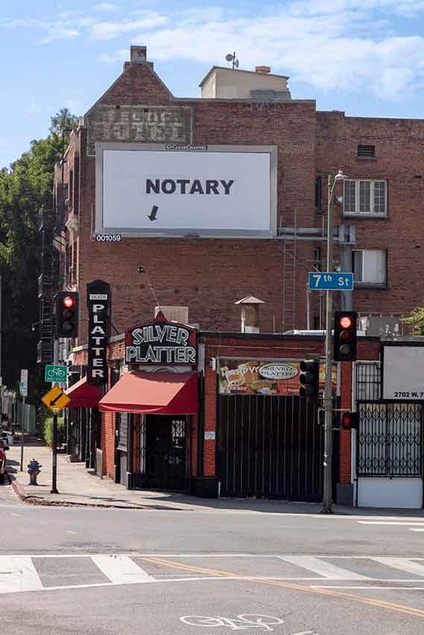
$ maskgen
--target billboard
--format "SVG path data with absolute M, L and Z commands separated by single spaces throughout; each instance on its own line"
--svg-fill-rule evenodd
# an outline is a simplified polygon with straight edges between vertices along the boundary
M 424 401 L 424 345 L 392 344 L 385 344 L 383 347 L 383 357 L 382 388 L 384 400 L 409 401 Z
M 281 359 L 277 360 L 251 359 L 227 359 L 219 358 L 219 394 L 241 394 L 250 395 L 255 394 L 289 396 L 299 396 L 299 391 L 301 387 L 300 378 L 300 360 Z M 332 370 L 332 380 L 333 390 L 336 391 L 337 385 L 337 366 L 333 363 Z M 324 364 L 320 364 L 320 388 L 324 390 L 325 379 Z
M 119 234 L 125 236 L 258 237 L 267 238 L 275 236 L 277 228 L 277 201 L 276 148 L 267 146 L 180 146 L 173 144 L 166 146 L 130 143 L 98 143 L 96 147 L 96 234 Z

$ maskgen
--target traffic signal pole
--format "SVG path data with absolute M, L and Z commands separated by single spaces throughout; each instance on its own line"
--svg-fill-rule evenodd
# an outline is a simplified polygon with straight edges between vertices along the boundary
M 326 290 L 326 325 L 325 348 L 325 383 L 323 399 L 324 413 L 324 446 L 323 469 L 323 500 L 322 513 L 330 514 L 333 513 L 332 504 L 332 427 L 333 414 L 332 393 L 332 341 L 331 337 L 332 323 L 332 290 Z M 333 271 L 333 237 L 332 233 L 333 221 L 333 196 L 336 179 L 331 186 L 331 178 L 329 174 L 328 179 L 328 199 L 327 222 L 327 272 Z
M 53 414 L 53 420 L 52 443 L 52 487 L 50 493 L 58 494 L 57 485 L 57 449 L 58 427 L 58 415 L 56 409 Z
M 53 410 L 53 415 L 52 443 L 52 487 L 50 493 L 58 494 L 57 485 L 57 451 L 58 429 L 58 414 L 57 410 Z M 56 337 L 53 343 L 53 360 L 55 365 L 59 364 L 59 341 Z

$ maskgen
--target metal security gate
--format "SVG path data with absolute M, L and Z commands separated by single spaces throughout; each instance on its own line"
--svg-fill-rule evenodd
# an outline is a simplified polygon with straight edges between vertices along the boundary
M 186 429 L 188 429 L 185 416 L 148 415 L 137 424 L 135 431 L 138 441 L 134 449 L 134 453 L 139 463 L 139 473 L 134 475 L 134 482 L 137 487 L 153 489 L 182 491 L 188 489 L 188 466 Z
M 360 414 L 358 435 L 357 472 L 358 477 L 416 477 L 421 478 L 423 474 L 423 455 L 422 440 L 423 414 L 421 404 L 411 403 L 368 403 L 358 405 Z
M 424 415 L 422 402 L 384 402 L 380 399 L 381 393 L 381 362 L 356 362 L 356 397 L 359 414 L 359 425 L 356 435 L 356 505 L 366 507 L 411 508 L 421 508 L 423 504 L 423 480 L 424 474 L 423 439 Z
M 221 482 L 221 495 L 226 496 L 251 496 L 308 501 L 320 501 L 322 497 L 322 468 L 323 436 L 322 429 L 317 422 L 317 406 L 297 397 L 254 395 L 221 395 L 218 399 L 217 458 L 217 474 Z

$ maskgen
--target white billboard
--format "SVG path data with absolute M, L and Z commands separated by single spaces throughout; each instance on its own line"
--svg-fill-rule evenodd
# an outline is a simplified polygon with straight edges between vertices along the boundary
M 404 400 L 409 401 L 424 401 L 424 346 L 410 345 L 390 345 L 386 344 L 383 349 L 383 374 L 382 378 L 383 390 L 383 399 L 400 401 Z
M 210 146 L 203 150 L 180 149 L 176 146 L 157 146 L 138 144 L 103 143 L 96 146 L 96 234 L 110 233 L 132 236 L 159 236 L 260 237 L 267 238 L 275 236 L 277 227 L 276 160 L 276 148 L 265 146 Z

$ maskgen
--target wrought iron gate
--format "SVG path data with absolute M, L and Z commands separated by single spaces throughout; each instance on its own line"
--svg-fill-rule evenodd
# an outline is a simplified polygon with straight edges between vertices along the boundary
M 188 470 L 186 429 L 188 429 L 185 416 L 177 417 L 148 415 L 138 422 L 135 438 L 139 439 L 134 448 L 135 454 L 139 461 L 139 473 L 134 475 L 135 486 L 150 489 L 173 490 L 182 491 L 188 489 Z
M 392 402 L 384 402 L 380 401 L 381 391 L 381 362 L 356 362 L 356 396 L 359 414 L 359 427 L 357 435 L 357 477 L 385 477 L 389 478 L 402 477 L 423 477 L 423 434 L 424 416 L 422 403 Z
M 255 395 L 222 395 L 218 397 L 219 405 L 217 436 L 217 474 L 221 481 L 221 493 L 225 496 L 252 496 L 309 501 L 320 501 L 322 497 L 322 429 L 317 422 L 317 406 L 295 397 Z
M 363 403 L 358 405 L 360 415 L 358 435 L 357 470 L 358 477 L 423 477 L 423 451 L 422 444 L 423 412 L 421 404 L 413 403 L 383 403 Z

